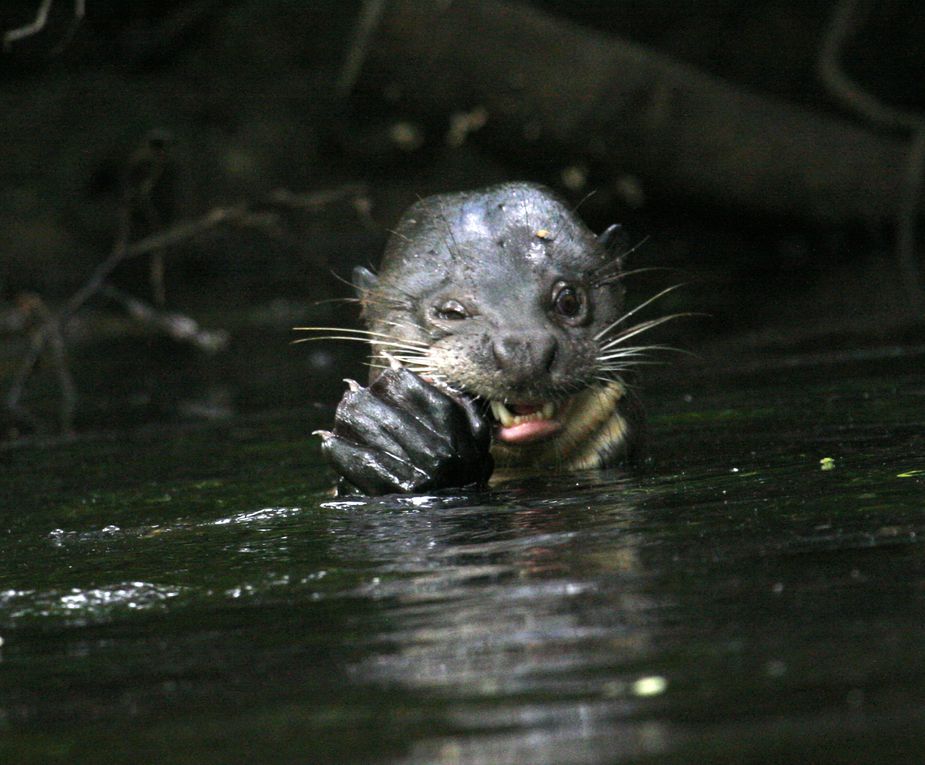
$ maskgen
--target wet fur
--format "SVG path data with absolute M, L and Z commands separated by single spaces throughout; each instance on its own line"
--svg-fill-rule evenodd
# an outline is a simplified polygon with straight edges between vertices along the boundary
M 370 383 L 391 365 L 399 364 L 454 396 L 476 397 L 480 400 L 565 402 L 564 429 L 546 441 L 524 444 L 495 443 L 491 451 L 499 465 L 548 466 L 570 469 L 608 467 L 641 455 L 644 421 L 641 407 L 626 378 L 654 346 L 630 345 L 632 339 L 674 316 L 632 324 L 635 313 L 667 292 L 660 293 L 628 313 L 623 310 L 623 254 L 627 251 L 616 226 L 596 237 L 560 198 L 543 186 L 514 182 L 472 192 L 433 196 L 419 201 L 405 213 L 388 242 L 378 276 L 359 267 L 353 275 L 368 330 L 305 328 L 338 333 L 327 336 L 369 342 L 372 348 Z M 551 335 L 555 352 L 547 367 L 530 375 L 513 376 L 492 357 L 499 333 Z M 589 298 L 590 314 L 578 327 L 564 324 L 551 314 L 546 299 L 550 286 L 560 281 L 581 286 Z M 463 321 L 440 318 L 433 307 L 450 298 L 464 304 L 470 313 Z M 523 341 L 524 352 L 529 358 L 531 343 Z

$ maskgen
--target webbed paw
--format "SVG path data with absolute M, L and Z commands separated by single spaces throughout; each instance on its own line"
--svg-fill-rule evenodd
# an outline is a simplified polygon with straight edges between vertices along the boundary
M 337 407 L 333 432 L 321 432 L 323 453 L 333 467 L 351 486 L 368 495 L 420 492 L 429 490 L 486 484 L 494 467 L 490 451 L 490 427 L 470 400 L 453 398 L 405 368 L 386 369 L 367 389 L 352 383 Z

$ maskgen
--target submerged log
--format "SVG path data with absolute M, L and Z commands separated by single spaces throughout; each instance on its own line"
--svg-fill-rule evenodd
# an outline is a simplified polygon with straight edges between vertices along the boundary
M 444 115 L 483 106 L 488 115 L 483 135 L 503 150 L 535 157 L 538 150 L 562 153 L 563 163 L 584 157 L 615 176 L 628 173 L 639 177 L 649 193 L 662 199 L 682 196 L 728 207 L 827 222 L 894 220 L 900 208 L 909 147 L 900 139 L 872 132 L 859 125 L 748 90 L 624 40 L 589 30 L 518 3 L 493 0 L 456 0 L 452 2 L 389 0 L 383 6 L 354 83 L 356 89 L 390 94 L 421 113 Z

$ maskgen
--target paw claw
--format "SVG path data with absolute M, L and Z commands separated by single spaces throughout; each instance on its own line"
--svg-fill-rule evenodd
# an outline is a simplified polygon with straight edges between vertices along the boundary
M 386 351 L 382 351 L 382 355 L 389 363 L 391 370 L 397 370 L 402 368 L 402 364 L 396 358 Z

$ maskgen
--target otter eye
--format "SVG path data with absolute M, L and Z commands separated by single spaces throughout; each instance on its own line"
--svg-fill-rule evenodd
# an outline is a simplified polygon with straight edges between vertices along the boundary
M 435 307 L 435 313 L 438 318 L 451 321 L 467 319 L 469 315 L 468 312 L 462 304 L 455 300 L 450 299 Z
M 553 308 L 558 315 L 570 319 L 580 318 L 585 311 L 586 302 L 586 298 L 583 290 L 579 287 L 563 283 L 558 283 L 554 289 L 553 296 Z

